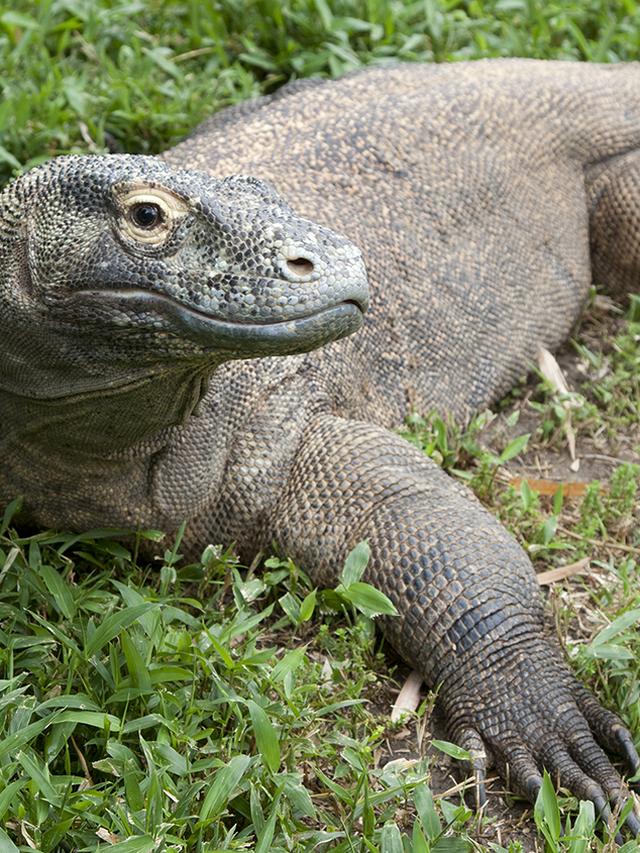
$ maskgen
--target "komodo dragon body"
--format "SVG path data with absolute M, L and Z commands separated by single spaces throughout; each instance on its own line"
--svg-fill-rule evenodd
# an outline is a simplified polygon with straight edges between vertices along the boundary
M 592 799 L 603 814 L 626 798 L 624 784 L 602 749 L 623 755 L 633 773 L 640 766 L 631 736 L 570 674 L 557 647 L 543 632 L 543 607 L 531 565 L 523 550 L 473 496 L 388 428 L 400 426 L 408 410 L 438 409 L 464 419 L 506 392 L 541 347 L 555 348 L 565 339 L 585 300 L 592 278 L 619 292 L 637 285 L 640 260 L 640 67 L 486 60 L 445 66 L 397 66 L 367 70 L 335 82 L 294 83 L 277 94 L 217 114 L 160 159 L 122 157 L 59 158 L 15 181 L 0 197 L 1 500 L 24 494 L 26 516 L 36 524 L 82 528 L 99 525 L 175 528 L 187 518 L 185 545 L 195 552 L 209 542 L 234 543 L 247 560 L 273 543 L 300 563 L 318 584 L 334 583 L 348 550 L 365 538 L 372 549 L 366 578 L 387 593 L 400 613 L 383 626 L 393 645 L 438 691 L 452 738 L 471 751 L 481 800 L 488 751 L 515 790 L 534 798 L 544 767 L 581 798 Z M 362 250 L 371 287 L 371 304 L 360 332 L 337 341 L 357 327 L 368 296 L 361 261 L 350 240 Z M 237 174 L 268 180 L 297 213 L 293 213 L 268 186 Z M 632 813 L 627 822 L 637 834 L 640 823 Z

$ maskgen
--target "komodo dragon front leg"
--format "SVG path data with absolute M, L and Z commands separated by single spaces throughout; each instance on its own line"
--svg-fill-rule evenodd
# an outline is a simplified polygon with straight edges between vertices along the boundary
M 438 698 L 448 722 L 450 736 L 474 756 L 478 798 L 483 803 L 487 750 L 516 791 L 533 800 L 540 788 L 542 767 L 580 798 L 592 800 L 603 816 L 627 798 L 625 785 L 601 747 L 623 756 L 633 774 L 640 766 L 631 736 L 616 716 L 601 707 L 570 673 L 555 642 L 544 634 L 542 604 L 533 568 L 521 547 L 466 489 L 402 439 L 375 425 L 326 415 L 312 422 L 300 447 L 288 484 L 274 513 L 273 524 L 278 543 L 307 569 L 316 583 L 334 583 L 347 552 L 360 540 L 367 539 L 372 550 L 367 579 L 390 597 L 400 615 L 386 620 L 385 632 L 397 651 L 423 675 L 430 687 L 440 686 Z M 640 833 L 640 821 L 632 813 L 626 823 L 635 834 Z

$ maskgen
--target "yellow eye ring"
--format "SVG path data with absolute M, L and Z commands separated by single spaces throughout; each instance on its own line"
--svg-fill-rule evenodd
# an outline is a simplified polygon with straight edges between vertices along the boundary
M 125 236 L 139 243 L 160 246 L 172 232 L 174 224 L 190 212 L 189 204 L 170 191 L 161 187 L 148 185 L 142 182 L 128 181 L 114 187 L 114 193 L 120 213 L 119 226 Z

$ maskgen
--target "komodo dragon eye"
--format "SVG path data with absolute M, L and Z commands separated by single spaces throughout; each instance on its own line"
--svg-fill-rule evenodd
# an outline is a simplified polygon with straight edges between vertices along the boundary
M 163 219 L 163 212 L 160 206 L 156 204 L 146 203 L 140 203 L 132 206 L 129 214 L 134 224 L 143 229 L 150 229 L 161 223 Z
M 122 234 L 136 243 L 159 247 L 165 242 L 172 232 L 176 223 L 189 214 L 190 210 L 188 202 L 167 189 L 156 186 L 152 187 L 140 181 L 129 181 L 120 183 L 113 187 L 118 213 L 118 226 Z

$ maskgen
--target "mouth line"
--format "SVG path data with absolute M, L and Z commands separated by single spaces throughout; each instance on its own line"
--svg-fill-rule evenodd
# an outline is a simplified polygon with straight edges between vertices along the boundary
M 84 296 L 135 310 L 152 311 L 162 317 L 173 329 L 209 350 L 221 349 L 242 352 L 258 347 L 275 352 L 294 352 L 307 350 L 351 333 L 361 325 L 366 307 L 356 298 L 347 299 L 340 302 L 294 318 L 249 322 L 240 322 L 216 318 L 198 309 L 175 300 L 163 294 L 140 290 L 129 290 L 113 291 L 88 289 L 75 292 L 75 296 Z

